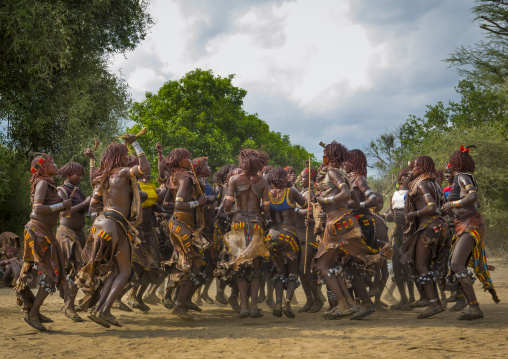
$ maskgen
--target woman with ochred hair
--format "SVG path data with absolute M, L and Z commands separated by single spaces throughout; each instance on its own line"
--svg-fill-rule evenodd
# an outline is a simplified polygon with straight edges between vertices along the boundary
M 490 292 L 494 301 L 499 302 L 497 295 L 488 271 L 484 245 L 485 227 L 483 218 L 478 211 L 477 203 L 479 199 L 477 191 L 478 186 L 473 176 L 475 168 L 475 163 L 469 152 L 471 146 L 465 147 L 461 146 L 460 150 L 453 153 L 450 158 L 449 164 L 454 176 L 452 188 L 449 195 L 449 201 L 443 206 L 444 210 L 454 215 L 455 233 L 452 241 L 449 262 L 450 270 L 448 280 L 454 285 L 462 290 L 469 304 L 469 308 L 459 316 L 459 320 L 472 320 L 484 317 L 477 301 L 473 286 L 475 274 L 482 283 L 485 290 Z M 466 268 L 468 262 L 471 257 L 474 261 L 474 273 Z
M 56 185 L 53 176 L 57 175 L 58 169 L 50 155 L 41 154 L 32 160 L 31 167 L 32 176 L 30 180 L 31 186 L 31 201 L 33 206 L 29 221 L 25 227 L 24 234 L 25 242 L 22 269 L 15 288 L 18 303 L 26 313 L 24 320 L 31 326 L 40 331 L 48 331 L 42 323 L 49 323 L 53 321 L 40 313 L 40 308 L 48 295 L 54 293 L 58 287 L 62 298 L 67 298 L 67 283 L 65 274 L 63 254 L 54 234 L 54 228 L 57 224 L 59 215 L 62 210 L 72 208 L 72 199 L 63 200 L 58 194 Z M 28 283 L 32 280 L 30 272 L 35 264 L 45 277 L 41 281 L 36 297 L 28 287 Z

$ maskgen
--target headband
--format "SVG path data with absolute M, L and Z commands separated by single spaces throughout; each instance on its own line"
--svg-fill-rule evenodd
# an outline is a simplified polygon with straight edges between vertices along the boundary
M 208 157 L 199 157 L 199 158 L 192 160 L 192 164 L 195 169 L 199 166 L 200 163 L 208 160 Z
M 49 155 L 43 154 L 41 154 L 41 157 L 36 163 L 33 167 L 32 166 L 30 170 L 32 173 L 36 173 L 39 170 L 46 160 L 48 156 Z

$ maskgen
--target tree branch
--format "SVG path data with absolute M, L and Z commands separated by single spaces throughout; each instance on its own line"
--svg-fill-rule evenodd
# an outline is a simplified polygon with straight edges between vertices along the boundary
M 496 31 L 488 27 L 488 25 L 481 25 L 481 28 L 485 29 L 488 31 L 501 35 L 508 36 L 508 28 L 503 27 L 494 21 L 484 16 L 480 16 L 480 18 L 492 24 L 503 31 L 500 31 L 502 32 Z

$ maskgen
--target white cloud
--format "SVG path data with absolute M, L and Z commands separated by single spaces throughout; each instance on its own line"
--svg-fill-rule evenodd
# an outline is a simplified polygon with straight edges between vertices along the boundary
M 139 66 L 137 66 L 136 69 L 129 74 L 127 80 L 131 87 L 136 89 L 136 90 L 141 92 L 150 91 L 154 85 L 160 83 L 165 79 L 161 76 L 156 74 L 156 73 L 153 69 Z
M 318 154 L 321 150 L 317 143 L 334 139 L 344 142 L 348 147 L 361 148 L 382 131 L 402 123 L 409 114 L 422 115 L 426 105 L 455 98 L 454 89 L 459 77 L 442 60 L 458 46 L 474 43 L 481 37 L 469 11 L 475 0 L 385 0 L 381 1 L 363 0 L 346 1 L 328 0 L 266 0 L 262 1 L 246 0 L 157 0 L 150 3 L 150 11 L 156 23 L 146 40 L 134 51 L 113 61 L 112 69 L 121 69 L 131 88 L 135 100 L 142 101 L 145 91 L 155 92 L 165 81 L 178 79 L 195 68 L 212 69 L 216 75 L 237 74 L 233 84 L 248 90 L 244 104 L 247 112 L 256 113 L 276 131 L 289 134 L 293 141 Z

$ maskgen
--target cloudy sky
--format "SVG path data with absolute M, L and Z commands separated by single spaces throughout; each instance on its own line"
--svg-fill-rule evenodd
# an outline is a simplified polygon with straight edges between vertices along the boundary
M 247 112 L 256 113 L 274 130 L 290 135 L 291 141 L 302 145 L 315 154 L 320 154 L 319 141 L 329 142 L 335 139 L 351 148 L 362 148 L 380 133 L 401 124 L 411 114 L 423 116 L 427 105 L 457 99 L 454 88 L 460 77 L 442 61 L 457 47 L 476 43 L 483 37 L 470 12 L 475 0 L 152 0 L 149 10 L 155 22 L 147 39 L 134 51 L 113 59 L 112 68 L 121 72 L 128 83 L 135 101 L 143 101 L 145 91 L 156 92 L 165 81 L 178 79 L 195 68 L 212 69 L 215 75 L 225 76 L 235 74 L 234 85 L 247 90 L 244 107 Z

